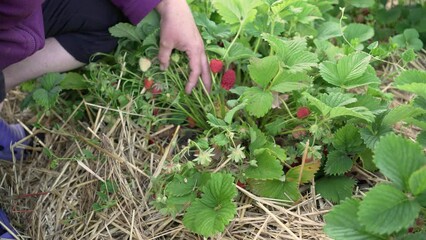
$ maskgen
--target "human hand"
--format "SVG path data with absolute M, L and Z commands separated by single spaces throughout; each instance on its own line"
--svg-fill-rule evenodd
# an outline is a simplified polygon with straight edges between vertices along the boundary
M 173 49 L 183 51 L 188 55 L 191 71 L 188 82 L 185 89 L 186 93 L 190 93 L 197 83 L 200 75 L 207 90 L 210 91 L 211 85 L 211 78 L 208 61 L 206 56 L 203 42 L 194 20 L 190 9 L 186 1 L 187 0 L 162 0 L 157 6 L 157 10 L 161 16 L 160 33 L 160 48 L 158 57 L 159 59 L 161 68 L 165 70 L 168 66 L 170 61 L 170 56 Z

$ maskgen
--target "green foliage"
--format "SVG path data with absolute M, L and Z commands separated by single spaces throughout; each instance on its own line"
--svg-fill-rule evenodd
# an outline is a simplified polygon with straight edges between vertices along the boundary
M 395 80 L 395 85 L 398 89 L 406 91 L 417 94 L 419 96 L 426 98 L 426 72 L 417 70 L 409 70 L 402 72 Z
M 354 53 L 348 56 L 345 56 L 336 62 L 328 61 L 320 64 L 320 73 L 324 80 L 333 85 L 343 88 L 348 89 L 365 85 L 376 84 L 381 82 L 376 76 L 374 70 L 368 68 L 371 57 L 364 53 Z
M 394 134 L 389 134 L 379 140 L 374 151 L 374 161 L 380 170 L 391 182 L 386 184 L 382 183 L 374 187 L 366 194 L 365 198 L 361 201 L 351 199 L 344 202 L 339 206 L 335 208 L 325 217 L 327 224 L 324 229 L 329 236 L 337 239 L 352 239 L 347 237 L 346 234 L 356 239 L 356 237 L 362 237 L 366 239 L 389 239 L 399 235 L 399 239 L 409 239 L 414 236 L 404 234 L 411 225 L 412 227 L 424 206 L 426 174 L 425 168 L 426 160 L 424 153 L 420 145 L 412 142 Z
M 395 43 L 401 48 L 414 49 L 412 50 L 418 51 L 422 49 L 423 47 L 423 43 L 419 38 L 420 35 L 416 29 L 405 29 L 403 33 L 396 36 L 392 38 L 392 42 Z
M 342 176 L 335 176 L 331 177 L 326 177 L 319 179 L 316 183 L 316 191 L 321 194 L 321 196 L 330 201 L 334 203 L 338 203 L 343 200 L 352 196 L 353 189 L 355 185 L 355 180 Z
M 409 178 L 415 171 L 426 164 L 426 158 L 423 153 L 422 148 L 417 144 L 393 134 L 389 134 L 381 139 L 375 149 L 375 157 L 374 161 L 376 165 L 384 175 L 392 181 L 400 190 L 407 191 L 409 190 Z
M 234 178 L 229 174 L 215 173 L 211 175 L 210 179 L 202 190 L 203 193 L 201 197 L 196 199 L 187 210 L 183 220 L 184 225 L 190 230 L 207 237 L 224 231 L 225 227 L 233 218 L 236 213 L 236 207 L 232 200 L 237 194 L 236 189 L 233 184 Z
M 263 180 L 272 179 L 278 179 L 282 177 L 284 173 L 283 172 L 281 164 L 279 160 L 270 153 L 270 151 L 266 150 L 260 150 L 256 155 L 255 153 L 256 166 L 250 166 L 245 172 L 246 177 L 254 179 L 259 179 Z
M 330 213 L 325 216 L 326 225 L 324 228 L 325 233 L 330 237 L 337 240 L 341 239 L 354 240 L 358 240 L 362 239 L 369 240 L 383 240 L 384 238 L 378 235 L 373 234 L 366 231 L 359 221 L 355 216 L 356 216 L 359 210 L 360 205 L 360 201 L 355 199 L 346 199 L 341 204 L 336 206 Z
M 380 184 L 370 190 L 359 207 L 358 216 L 359 216 L 359 220 L 365 227 L 368 232 L 381 235 L 394 233 L 407 228 L 413 224 L 419 213 L 421 207 L 417 202 L 409 198 L 402 192 L 393 186 L 384 184 Z

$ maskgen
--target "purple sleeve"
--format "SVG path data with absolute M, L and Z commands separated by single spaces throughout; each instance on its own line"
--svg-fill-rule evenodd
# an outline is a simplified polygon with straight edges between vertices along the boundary
M 27 18 L 32 15 L 35 10 L 42 5 L 43 0 L 0 0 L 0 29 L 8 29 L 15 26 L 23 20 Z
M 113 4 L 120 8 L 130 21 L 132 23 L 136 25 L 137 24 L 151 11 L 154 9 L 161 0 L 111 0 Z
M 42 1 L 36 0 L 0 0 L 0 70 L 1 70 L 10 65 L 24 59 L 43 47 L 45 38 L 44 34 L 42 8 Z M 20 6 L 19 4 L 25 4 Z

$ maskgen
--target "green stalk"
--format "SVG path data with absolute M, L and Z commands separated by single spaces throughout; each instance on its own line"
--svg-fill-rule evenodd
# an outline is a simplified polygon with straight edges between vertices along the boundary
M 243 27 L 243 22 L 241 22 L 238 30 L 236 35 L 227 49 L 223 57 L 223 59 L 227 59 L 226 58 L 230 50 L 235 43 L 236 41 L 239 37 L 242 31 Z

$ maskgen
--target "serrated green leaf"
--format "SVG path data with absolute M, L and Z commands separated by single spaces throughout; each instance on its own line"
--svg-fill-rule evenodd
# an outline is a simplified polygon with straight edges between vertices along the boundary
M 426 192 L 426 166 L 424 166 L 416 171 L 410 176 L 409 183 L 410 188 L 411 192 L 412 193 L 417 196 L 425 192 Z
M 412 225 L 417 217 L 421 208 L 421 206 L 416 202 L 410 199 L 402 192 L 391 185 L 379 184 L 370 190 L 366 195 L 363 201 L 360 205 L 358 214 L 360 223 L 365 227 L 367 231 L 377 234 L 391 234 L 399 231 Z
M 392 131 L 392 128 L 385 126 L 381 126 L 379 130 L 374 132 L 373 133 L 370 129 L 366 128 L 359 129 L 359 130 L 361 137 L 368 148 L 373 149 L 374 149 L 377 142 L 379 141 L 380 137 L 381 137 Z
M 338 61 L 337 63 L 330 61 L 323 62 L 319 67 L 322 78 L 327 82 L 333 85 L 347 89 L 381 82 L 375 75 L 374 69 L 368 68 L 371 57 L 364 53 L 358 52 L 347 56 L 345 56 Z
M 334 135 L 334 137 L 332 141 L 333 146 L 338 150 L 339 150 L 348 154 L 351 153 L 357 153 L 364 150 L 363 142 L 359 133 L 359 129 L 353 125 L 347 125 L 337 130 L 337 131 Z
M 307 88 L 312 85 L 313 79 L 312 77 L 308 76 L 305 72 L 293 73 L 292 73 L 288 71 L 281 71 L 276 77 L 273 82 L 271 86 L 271 90 L 274 91 L 282 93 L 286 93 L 294 91 L 300 91 Z
M 341 175 L 347 172 L 352 168 L 353 164 L 353 160 L 346 154 L 342 152 L 338 151 L 333 151 L 329 153 L 327 157 L 327 161 L 325 167 L 325 172 L 329 175 Z
M 287 70 L 293 73 L 302 72 L 310 69 L 317 66 L 318 59 L 316 54 L 312 53 L 307 50 L 307 46 L 306 39 L 300 38 L 295 39 L 291 40 L 284 40 L 276 36 L 268 34 L 262 34 L 263 38 L 268 42 L 271 47 L 276 53 L 277 55 L 284 64 L 286 66 Z
M 302 172 L 301 171 L 302 166 L 300 165 L 292 168 L 287 171 L 286 176 L 286 180 L 290 182 L 294 182 L 298 183 L 300 174 L 300 172 L 302 175 L 300 184 L 305 184 L 312 181 L 314 179 L 315 175 L 319 170 L 321 166 L 321 161 L 312 161 L 314 162 L 305 163 Z
M 333 108 L 336 107 L 340 107 L 344 106 L 357 102 L 357 99 L 351 94 L 336 92 L 331 92 L 331 93 L 319 95 L 319 100 L 326 104 L 328 106 Z
M 248 103 L 245 102 L 241 103 L 236 106 L 235 106 L 227 112 L 225 116 L 224 121 L 229 124 L 232 124 L 232 120 L 236 112 L 237 112 L 243 109 L 248 105 L 246 104 Z
M 251 190 L 257 195 L 264 197 L 276 199 L 286 200 L 287 201 L 294 202 L 300 199 L 301 195 L 298 187 L 297 182 L 283 182 L 279 180 L 249 180 L 248 182 Z
M 231 201 L 237 194 L 236 188 L 233 183 L 234 179 L 231 174 L 213 173 L 207 183 L 203 188 L 203 193 L 202 197 L 195 200 L 187 210 L 186 214 L 184 215 L 183 222 L 188 229 L 203 236 L 208 237 L 224 231 L 225 227 L 234 217 L 236 213 L 236 205 Z
M 49 92 L 50 91 L 57 86 L 59 86 L 64 77 L 62 74 L 56 73 L 49 73 L 40 78 L 41 87 Z
M 365 149 L 365 151 L 361 152 L 359 155 L 360 158 L 362 162 L 362 167 L 367 170 L 371 172 L 374 172 L 378 170 L 377 166 L 374 164 L 373 159 L 373 153 L 371 149 Z
M 32 93 L 32 98 L 34 99 L 37 104 L 45 108 L 49 108 L 50 107 L 49 98 L 49 93 L 44 89 L 40 88 L 36 90 Z
M 405 64 L 413 61 L 416 59 L 417 55 L 411 47 L 410 49 L 408 49 L 401 54 L 401 58 L 404 62 Z
M 398 89 L 414 93 L 421 97 L 426 98 L 426 73 L 425 71 L 413 70 L 409 70 L 402 72 L 395 80 L 395 84 Z
M 383 124 L 387 126 L 391 126 L 401 121 L 407 120 L 425 113 L 425 110 L 417 107 L 415 107 L 408 105 L 401 105 L 393 109 L 385 116 L 383 120 Z
M 62 89 L 69 90 L 82 90 L 87 89 L 90 85 L 85 79 L 83 76 L 77 73 L 73 72 L 70 72 L 66 74 L 61 82 L 60 87 L 61 85 Z
M 333 177 L 324 177 L 320 179 L 316 182 L 316 191 L 321 194 L 321 196 L 330 201 L 334 203 L 338 203 L 343 200 L 352 196 L 353 189 L 356 183 L 353 179 L 342 176 L 337 176 Z
M 276 76 L 279 70 L 279 62 L 277 57 L 275 56 L 269 56 L 261 59 L 255 58 L 250 61 L 250 65 L 248 65 L 248 70 L 251 77 L 254 82 L 255 82 L 263 88 L 266 88 L 274 77 Z
M 374 30 L 375 29 L 370 26 L 364 24 L 356 23 L 352 23 L 348 25 L 347 25 L 344 31 L 344 35 L 349 42 L 357 38 L 359 42 L 364 42 L 370 39 L 375 35 Z
M 345 116 L 350 116 L 366 120 L 367 122 L 371 122 L 374 120 L 375 116 L 367 108 L 363 107 L 355 107 L 351 108 L 341 107 L 331 107 L 324 103 L 318 99 L 312 96 L 308 93 L 303 91 L 302 95 L 308 99 L 324 116 L 328 116 L 330 119 Z
M 246 177 L 248 178 L 265 180 L 272 179 L 280 179 L 284 175 L 283 168 L 280 162 L 269 150 L 264 150 L 259 153 L 255 155 L 255 159 L 257 162 L 257 166 L 250 166 L 245 172 Z
M 285 128 L 286 124 L 286 122 L 281 119 L 277 119 L 272 122 L 270 122 L 265 125 L 265 129 L 268 134 L 273 136 L 277 135 Z
M 174 196 L 178 197 L 186 195 L 192 192 L 193 192 L 194 189 L 196 185 L 196 178 L 194 177 L 185 177 L 178 175 L 176 175 L 171 182 L 168 183 L 165 188 L 165 192 L 166 192 L 168 196 Z
M 224 231 L 225 227 L 234 217 L 236 213 L 236 207 L 234 203 L 230 202 L 225 202 L 219 205 L 215 208 L 208 206 L 200 199 L 196 199 L 187 210 L 184 216 L 183 221 L 185 227 L 192 231 L 205 237 L 209 237 L 216 234 Z
M 417 135 L 416 141 L 422 145 L 424 147 L 426 147 L 426 131 L 423 131 Z
M 229 143 L 229 140 L 227 136 L 223 133 L 216 135 L 213 137 L 213 141 L 212 142 L 217 145 L 220 146 L 224 146 Z
M 247 103 L 246 109 L 250 115 L 257 117 L 262 117 L 272 108 L 272 104 L 274 99 L 272 93 L 268 91 L 263 91 L 262 89 L 255 87 L 253 87 L 246 90 L 243 95 L 243 101 L 246 101 Z
M 245 24 L 254 20 L 257 12 L 256 8 L 262 4 L 262 1 L 258 0 L 211 0 L 214 7 L 218 12 L 225 22 L 232 25 L 235 24 Z
M 339 23 L 337 22 L 325 22 L 319 26 L 318 30 L 318 34 L 317 38 L 320 40 L 328 40 L 328 39 L 337 37 L 342 36 L 342 31 Z
M 197 193 L 193 192 L 192 193 L 182 196 L 174 196 L 168 197 L 165 203 L 164 204 L 154 203 L 154 204 L 159 210 L 161 214 L 175 216 L 181 212 L 196 199 L 196 194 Z
M 114 26 L 109 28 L 109 32 L 110 32 L 112 36 L 119 38 L 126 38 L 132 41 L 141 42 L 142 39 L 140 33 L 137 31 L 135 26 L 131 24 L 127 23 L 119 23 Z
M 208 122 L 211 127 L 216 128 L 226 128 L 227 126 L 226 122 L 225 121 L 214 116 L 213 114 L 209 113 L 207 115 Z
M 357 218 L 357 214 L 360 204 L 360 200 L 352 199 L 347 199 L 342 202 L 338 205 L 334 207 L 331 211 L 324 216 L 326 224 L 324 228 L 324 232 L 333 239 L 338 240 L 383 240 L 384 238 L 375 235 L 366 231 L 364 227 L 360 224 Z
M 409 186 L 408 182 L 411 174 L 426 164 L 426 159 L 423 153 L 423 151 L 420 145 L 396 135 L 392 133 L 385 136 L 378 142 L 374 151 L 375 155 L 374 161 L 376 165 L 384 175 L 390 179 L 400 190 L 409 190 Z

